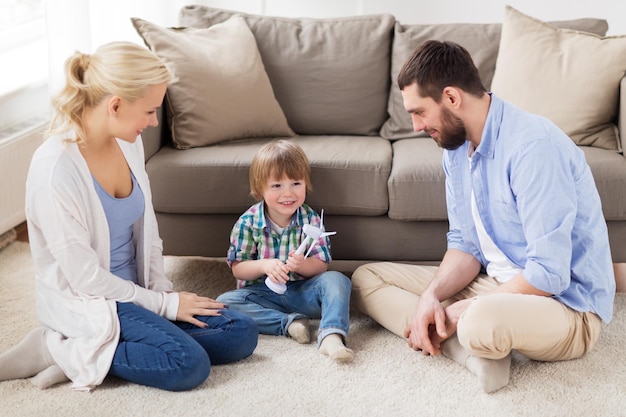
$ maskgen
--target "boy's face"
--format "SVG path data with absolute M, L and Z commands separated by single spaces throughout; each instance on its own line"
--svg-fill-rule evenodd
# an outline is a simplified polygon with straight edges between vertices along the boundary
M 303 179 L 290 179 L 286 177 L 278 179 L 273 176 L 268 181 L 264 190 L 263 196 L 267 209 L 270 218 L 281 227 L 286 227 L 289 223 L 293 215 L 300 206 L 304 203 L 306 196 L 306 185 Z

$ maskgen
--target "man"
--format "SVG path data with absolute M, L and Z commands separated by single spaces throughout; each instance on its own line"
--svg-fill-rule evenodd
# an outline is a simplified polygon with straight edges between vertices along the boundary
M 449 223 L 448 248 L 439 267 L 388 263 L 365 264 L 353 273 L 353 297 L 357 306 L 389 330 L 408 339 L 409 346 L 427 355 L 443 354 L 465 366 L 477 376 L 484 391 L 493 392 L 509 384 L 511 350 L 541 361 L 567 360 L 584 356 L 598 341 L 602 323 L 612 320 L 615 283 L 606 225 L 594 181 L 582 151 L 555 125 L 543 117 L 527 113 L 487 92 L 469 53 L 462 46 L 449 42 L 427 41 L 418 48 L 400 71 L 398 82 L 406 109 L 411 115 L 415 131 L 425 130 L 444 150 L 443 165 L 446 176 L 446 194 Z

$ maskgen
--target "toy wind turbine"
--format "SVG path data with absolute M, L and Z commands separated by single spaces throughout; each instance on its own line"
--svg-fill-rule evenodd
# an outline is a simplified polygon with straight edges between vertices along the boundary
M 322 208 L 321 215 L 321 222 L 319 228 L 308 224 L 303 225 L 303 232 L 305 237 L 297 249 L 295 254 L 303 254 L 308 244 L 310 239 L 312 239 L 312 243 L 305 255 L 306 259 L 314 247 L 322 238 L 336 234 L 336 231 L 329 232 L 325 232 L 323 221 L 324 211 Z M 275 292 L 279 294 L 283 294 L 286 291 L 287 287 L 285 283 L 277 284 L 268 277 L 265 280 L 266 285 Z

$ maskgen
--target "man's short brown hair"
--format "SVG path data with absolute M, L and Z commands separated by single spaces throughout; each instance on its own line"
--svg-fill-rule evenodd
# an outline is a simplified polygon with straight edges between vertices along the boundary
M 478 71 L 468 51 L 460 45 L 449 41 L 428 40 L 420 45 L 402 67 L 397 78 L 398 86 L 402 90 L 413 83 L 417 84 L 419 94 L 423 97 L 429 97 L 439 104 L 444 87 L 451 86 L 459 88 L 470 94 L 480 97 L 486 92 Z

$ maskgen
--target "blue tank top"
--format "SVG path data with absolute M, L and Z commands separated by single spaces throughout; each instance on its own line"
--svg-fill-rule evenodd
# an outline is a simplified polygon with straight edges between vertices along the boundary
M 123 198 L 116 198 L 112 196 L 105 190 L 101 186 L 96 179 L 92 177 L 94 182 L 96 191 L 100 199 L 108 222 L 110 237 L 110 272 L 123 279 L 137 283 L 136 251 L 133 239 L 133 226 L 135 222 L 142 218 L 144 211 L 144 196 L 134 176 L 131 171 L 132 185 L 132 190 L 130 196 Z

